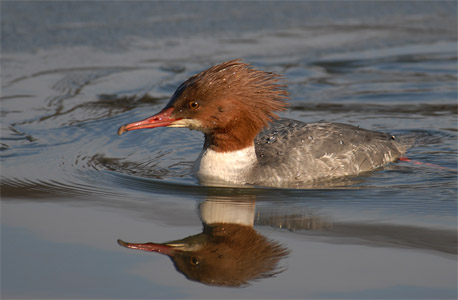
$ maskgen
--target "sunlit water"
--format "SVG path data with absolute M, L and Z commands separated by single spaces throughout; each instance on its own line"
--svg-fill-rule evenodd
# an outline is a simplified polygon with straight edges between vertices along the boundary
M 457 81 L 456 2 L 352 3 L 339 4 L 312 2 L 230 4 L 172 4 L 139 2 L 128 6 L 125 2 L 78 5 L 68 2 L 25 3 L 2 2 L 1 113 L 2 238 L 1 249 L 1 298 L 457 298 Z M 185 129 L 162 128 L 132 132 L 119 137 L 115 132 L 120 125 L 144 118 L 160 110 L 181 81 L 215 63 L 239 57 L 259 68 L 284 75 L 291 94 L 290 108 L 280 116 L 311 122 L 323 120 L 348 123 L 371 129 L 416 137 L 416 142 L 406 155 L 411 161 L 395 162 L 378 171 L 353 178 L 337 186 L 309 189 L 281 189 L 257 187 L 204 187 L 191 174 L 191 165 L 202 148 L 203 134 Z M 182 267 L 177 254 L 172 262 L 163 255 L 124 249 L 116 240 L 139 243 L 172 241 L 196 235 L 189 239 L 224 251 L 225 261 L 211 262 L 210 254 L 186 255 Z M 243 238 L 250 235 L 260 244 L 253 250 Z M 235 261 L 244 261 L 232 269 L 224 266 Z M 275 244 L 285 251 L 270 251 Z

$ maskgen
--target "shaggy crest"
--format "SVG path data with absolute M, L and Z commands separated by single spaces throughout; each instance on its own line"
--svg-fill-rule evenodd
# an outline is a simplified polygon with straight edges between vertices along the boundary
M 252 66 L 239 60 L 231 60 L 214 66 L 193 76 L 184 83 L 188 89 L 190 84 L 194 85 L 203 92 L 216 98 L 225 98 L 233 102 L 234 105 L 249 107 L 245 110 L 251 119 L 259 127 L 265 127 L 271 121 L 278 118 L 274 111 L 283 111 L 287 105 L 288 93 L 285 89 L 286 85 L 278 81 L 283 78 L 275 73 L 257 70 L 252 68 Z

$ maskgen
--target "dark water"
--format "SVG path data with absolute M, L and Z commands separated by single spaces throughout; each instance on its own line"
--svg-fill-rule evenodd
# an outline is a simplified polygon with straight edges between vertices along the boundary
M 457 7 L 455 1 L 411 2 L 204 2 L 25 2 L 1 1 L 1 298 L 308 298 L 457 298 Z M 203 187 L 189 171 L 202 146 L 202 134 L 186 130 L 165 128 L 134 132 L 118 137 L 115 130 L 121 125 L 157 113 L 181 81 L 209 65 L 239 57 L 261 69 L 284 74 L 291 94 L 290 109 L 281 115 L 305 121 L 323 120 L 355 124 L 371 129 L 415 136 L 417 141 L 406 154 L 413 162 L 397 162 L 370 174 L 354 178 L 340 188 L 294 189 Z M 167 256 L 122 248 L 116 241 L 161 243 L 189 237 L 188 242 L 203 241 L 215 254 L 225 250 L 220 261 L 208 253 L 179 254 L 173 263 Z

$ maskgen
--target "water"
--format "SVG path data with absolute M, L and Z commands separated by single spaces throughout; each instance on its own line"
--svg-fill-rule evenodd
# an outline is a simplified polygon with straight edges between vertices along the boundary
M 286 2 L 240 3 L 86 2 L 1 2 L 1 193 L 1 298 L 457 298 L 457 59 L 456 2 Z M 414 162 L 398 162 L 370 174 L 354 178 L 339 188 L 295 189 L 204 187 L 191 175 L 191 167 L 202 146 L 202 134 L 188 130 L 163 128 L 133 132 L 117 137 L 116 130 L 120 125 L 147 117 L 160 110 L 178 85 L 191 75 L 211 65 L 239 57 L 261 69 L 280 73 L 287 79 L 291 95 L 290 108 L 280 115 L 309 122 L 323 120 L 355 124 L 365 128 L 415 136 L 418 142 L 406 154 Z M 197 254 L 185 264 L 201 258 L 201 283 L 163 255 L 122 248 L 116 241 L 161 243 L 195 235 L 209 242 L 222 235 L 237 245 L 217 244 L 227 259 L 225 263 L 245 259 L 242 267 L 219 269 L 224 263 L 211 264 L 209 255 Z M 202 236 L 202 223 L 239 223 L 206 230 Z M 286 250 L 280 255 L 265 255 L 273 242 Z M 242 236 L 254 235 L 261 243 L 254 251 Z M 272 261 L 271 270 L 262 269 Z

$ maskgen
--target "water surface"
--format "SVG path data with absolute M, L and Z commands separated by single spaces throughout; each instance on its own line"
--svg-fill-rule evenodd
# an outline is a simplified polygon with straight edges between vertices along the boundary
M 1 154 L 1 266 L 1 298 L 436 298 L 457 298 L 457 61 L 456 2 L 287 2 L 242 3 L 85 2 L 1 2 Z M 239 57 L 261 69 L 285 75 L 291 95 L 290 108 L 280 116 L 311 122 L 323 120 L 348 123 L 371 129 L 416 137 L 416 142 L 406 155 L 412 162 L 397 162 L 371 173 L 350 179 L 338 186 L 309 189 L 288 189 L 256 187 L 204 187 L 191 174 L 191 167 L 202 146 L 202 133 L 181 129 L 162 128 L 133 132 L 117 137 L 116 130 L 120 125 L 142 119 L 160 110 L 179 84 L 193 74 L 222 61 Z M 243 268 L 253 270 L 249 275 L 219 271 L 228 277 L 221 281 L 199 272 L 200 280 L 186 273 L 164 255 L 122 248 L 116 241 L 162 243 L 197 235 L 196 240 L 223 235 L 238 245 L 227 261 L 233 261 L 252 253 Z M 237 230 L 256 236 L 261 242 L 255 254 L 236 236 Z M 257 255 L 274 244 L 286 250 L 280 255 Z M 202 229 L 217 223 L 236 224 L 223 230 L 215 225 L 211 234 Z M 265 271 L 259 266 L 273 260 L 273 269 Z

